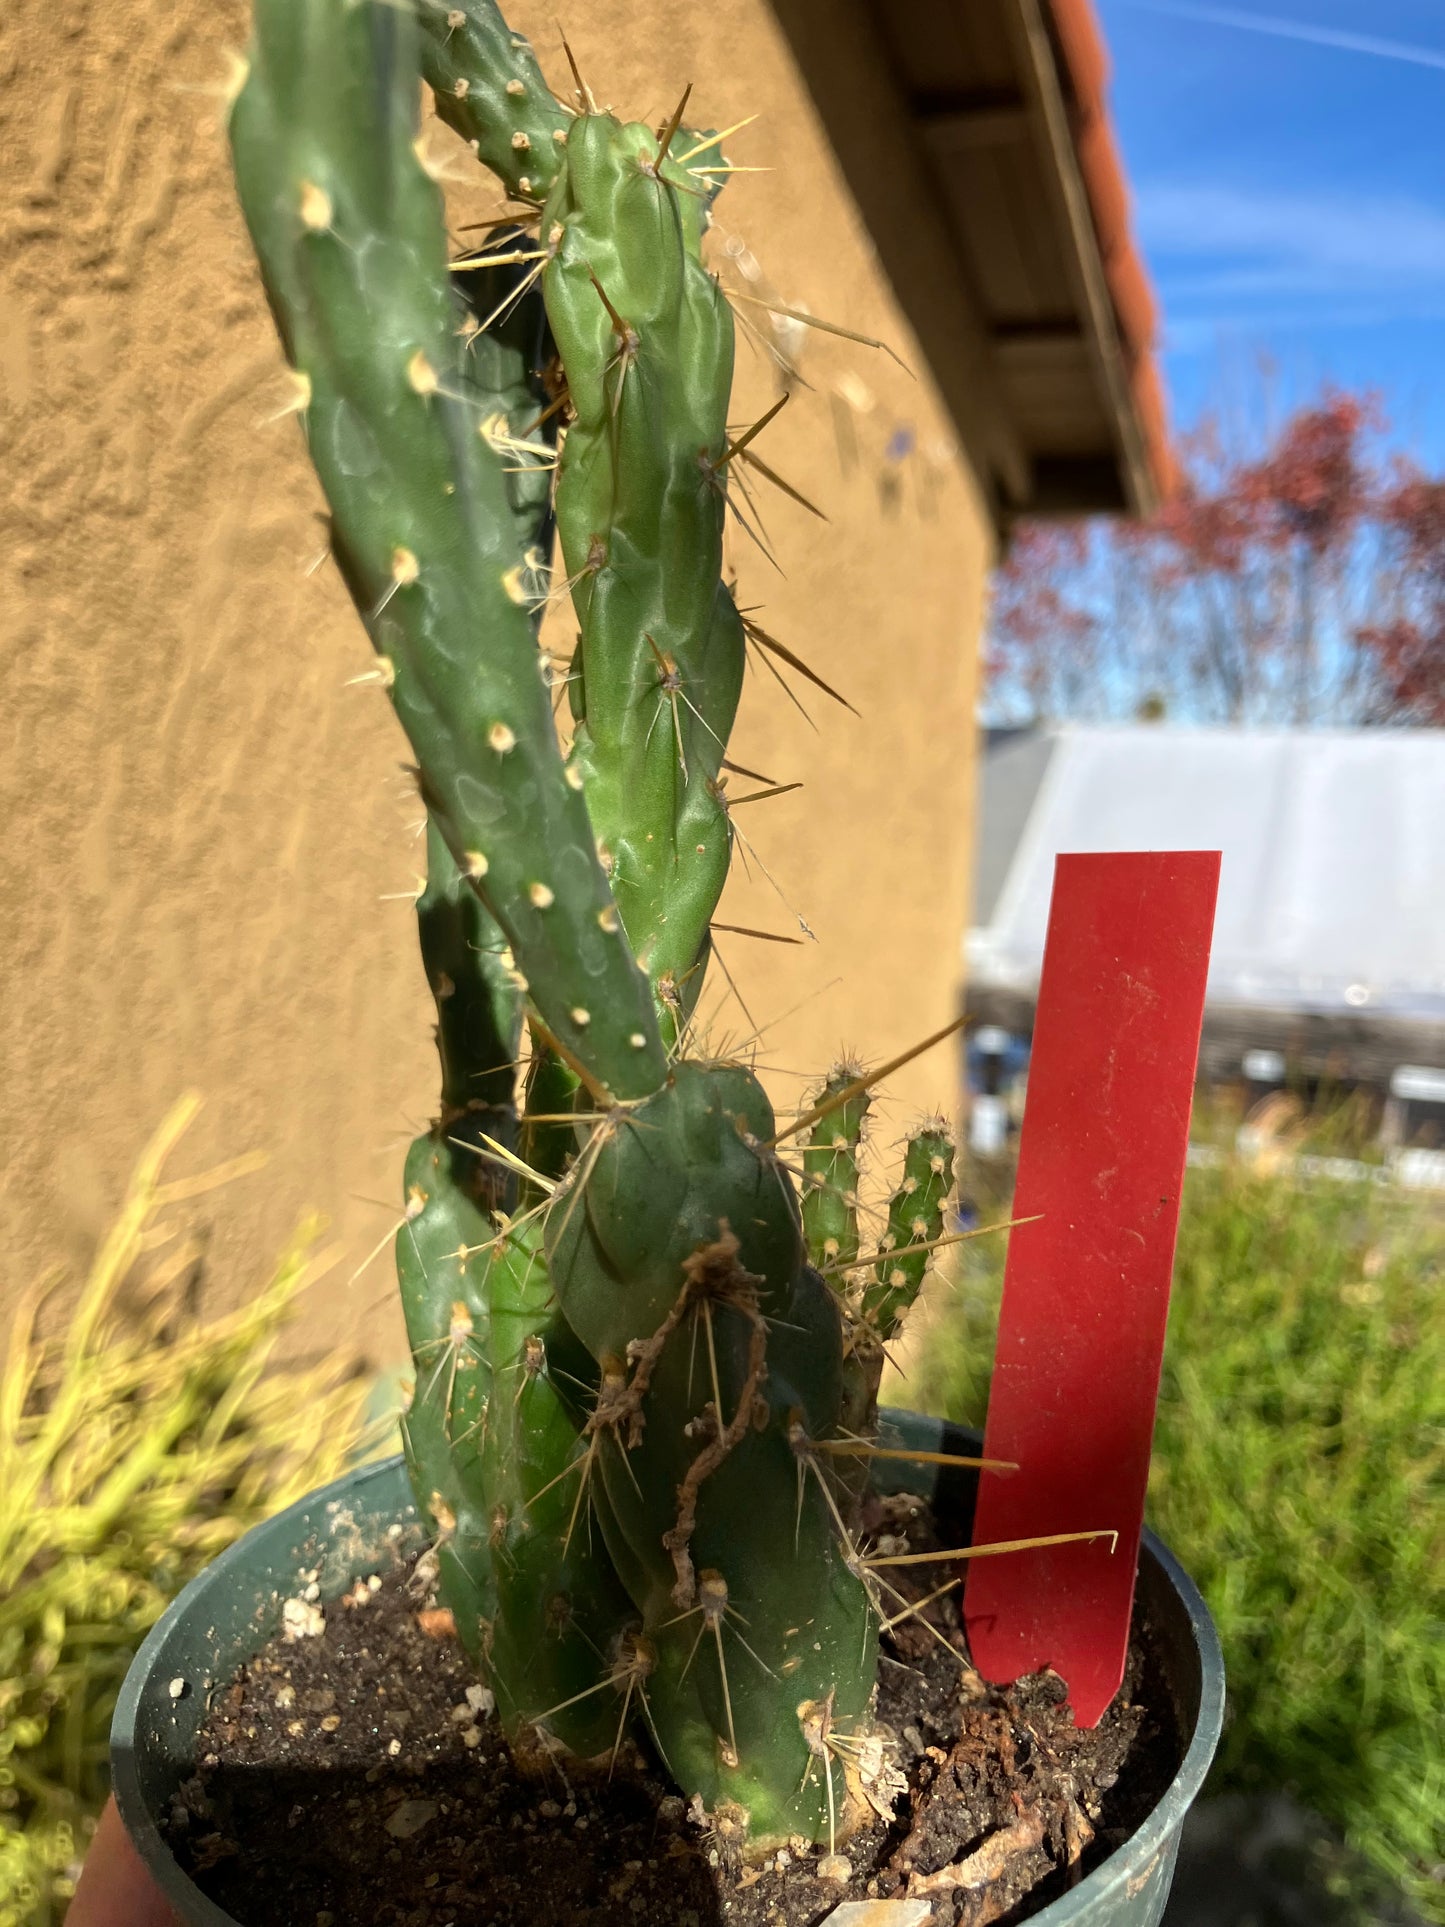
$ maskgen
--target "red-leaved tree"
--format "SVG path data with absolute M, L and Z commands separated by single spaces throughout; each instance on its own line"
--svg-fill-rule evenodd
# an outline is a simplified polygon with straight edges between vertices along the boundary
M 1405 473 L 1390 494 L 1384 514 L 1385 539 L 1396 560 L 1397 591 L 1391 608 L 1359 631 L 1360 644 L 1372 660 L 1378 681 L 1380 712 L 1386 719 L 1445 726 L 1445 481 Z
M 1186 720 L 1244 723 L 1445 723 L 1445 484 L 1382 452 L 1387 426 L 1379 400 L 1327 390 L 1246 452 L 1227 446 L 1216 422 L 1208 422 L 1182 442 L 1183 486 L 1146 522 L 1024 523 L 998 575 L 989 637 L 988 704 L 994 721 L 1035 722 L 1167 714 Z

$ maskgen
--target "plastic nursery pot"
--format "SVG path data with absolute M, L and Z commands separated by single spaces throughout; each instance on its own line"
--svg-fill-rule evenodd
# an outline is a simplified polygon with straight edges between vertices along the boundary
M 400 1456 L 355 1470 L 254 1529 L 188 1586 L 149 1633 L 126 1678 L 112 1723 L 111 1756 L 115 1799 L 131 1838 L 175 1911 L 193 1927 L 238 1927 L 234 1920 L 196 1886 L 170 1853 L 159 1824 L 178 1788 L 194 1771 L 197 1735 L 211 1690 L 261 1649 L 279 1625 L 283 1601 L 316 1583 L 323 1601 L 338 1596 L 397 1552 L 418 1550 L 423 1542 Z M 1145 1532 L 1138 1587 L 1158 1638 L 1185 1752 L 1174 1778 L 1158 1805 L 1132 1837 L 1069 1892 L 1032 1917 L 1039 1927 L 1154 1927 L 1162 1920 L 1185 1814 L 1199 1791 L 1221 1734 L 1225 1673 L 1217 1637 L 1203 1599 L 1165 1546 Z M 929 1498 L 945 1516 L 966 1528 L 972 1513 L 974 1476 L 959 1469 L 879 1461 L 880 1486 Z M 882 1413 L 881 1442 L 925 1451 L 977 1452 L 977 1438 L 941 1421 L 901 1411 Z

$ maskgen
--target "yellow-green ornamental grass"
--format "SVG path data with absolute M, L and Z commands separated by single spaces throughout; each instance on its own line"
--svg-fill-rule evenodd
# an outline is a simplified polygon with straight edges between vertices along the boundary
M 198 1306 L 200 1249 L 184 1206 L 249 1166 L 243 1161 L 199 1178 L 162 1182 L 163 1163 L 195 1113 L 198 1100 L 186 1097 L 171 1112 L 137 1166 L 118 1220 L 99 1250 L 70 1317 L 49 1335 L 43 1314 L 62 1279 L 48 1276 L 20 1303 L 0 1375 L 0 1927 L 43 1927 L 62 1918 L 87 1841 L 108 1787 L 107 1750 L 111 1712 L 129 1661 L 150 1626 L 189 1579 L 250 1527 L 343 1470 L 358 1448 L 366 1391 L 352 1360 L 300 1366 L 272 1356 L 299 1295 L 331 1255 L 315 1251 L 318 1223 L 303 1225 L 266 1286 L 235 1312 L 207 1319 Z

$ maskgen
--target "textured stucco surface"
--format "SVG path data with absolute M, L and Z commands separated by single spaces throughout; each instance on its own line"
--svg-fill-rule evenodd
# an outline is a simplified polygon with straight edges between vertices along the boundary
M 10 0 L 0 14 L 0 525 L 4 743 L 0 758 L 0 1140 L 5 1160 L 0 1302 L 47 1263 L 84 1257 L 146 1135 L 178 1090 L 196 1085 L 209 1099 L 184 1156 L 189 1164 L 261 1145 L 270 1169 L 210 1203 L 218 1274 L 240 1284 L 310 1204 L 324 1209 L 358 1260 L 385 1230 L 403 1141 L 429 1114 L 433 1080 L 428 1011 L 405 900 L 418 858 L 399 733 L 376 692 L 343 685 L 367 666 L 367 643 L 321 550 L 318 502 L 293 420 L 272 418 L 285 399 L 278 356 L 234 206 L 220 126 L 219 82 L 247 30 L 243 0 Z M 761 858 L 819 940 L 798 949 L 723 938 L 723 954 L 757 1023 L 780 1101 L 842 1044 L 881 1057 L 950 1017 L 955 1004 L 972 790 L 971 692 L 989 537 L 929 386 L 867 349 L 812 332 L 799 351 L 805 381 L 767 438 L 766 457 L 827 511 L 826 525 L 780 497 L 759 498 L 782 575 L 744 538 L 734 546 L 742 602 L 851 697 L 862 721 L 801 689 L 815 733 L 765 674 L 753 681 L 733 747 L 737 760 L 806 789 L 739 815 Z M 570 0 L 563 21 L 589 83 L 607 104 L 659 122 L 693 80 L 692 119 L 716 125 L 762 116 L 730 145 L 734 161 L 773 170 L 736 176 L 719 209 L 723 229 L 757 258 L 770 294 L 912 350 L 763 0 L 685 7 L 662 0 Z M 338 1271 L 311 1313 L 389 1343 L 384 1260 L 351 1288 Z M 784 932 L 790 915 L 759 876 L 731 885 L 724 919 Z M 458 220 L 492 208 L 464 149 L 438 128 L 433 149 L 452 155 Z M 767 363 L 742 346 L 735 417 L 750 420 L 777 392 Z M 899 1082 L 899 1109 L 950 1096 L 952 1059 L 944 1053 Z M 550 0 L 513 9 L 553 75 L 564 72 Z M 716 1033 L 752 1030 L 734 1004 L 716 1016 Z

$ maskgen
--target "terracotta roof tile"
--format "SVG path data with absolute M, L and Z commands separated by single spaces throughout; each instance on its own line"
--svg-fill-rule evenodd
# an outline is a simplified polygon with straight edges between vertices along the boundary
M 1161 495 L 1172 493 L 1178 473 L 1170 439 L 1164 389 L 1155 357 L 1159 312 L 1148 271 L 1134 238 L 1129 191 L 1107 105 L 1110 70 L 1108 50 L 1091 0 L 1049 0 L 1057 41 L 1063 57 L 1076 151 L 1089 199 L 1093 222 L 1153 474 Z
M 1111 68 L 1107 47 L 1091 0 L 1051 0 L 1057 38 L 1064 55 L 1075 92 L 1081 104 L 1102 106 L 1111 76 Z
M 1129 191 L 1111 124 L 1102 106 L 1095 105 L 1073 114 L 1074 142 L 1088 191 L 1095 227 L 1104 253 L 1114 250 L 1121 240 L 1127 247 L 1130 237 L 1132 213 Z
M 1128 240 L 1117 240 L 1102 249 L 1106 277 L 1120 327 L 1127 359 L 1132 366 L 1150 359 L 1156 332 L 1157 308 L 1152 284 L 1140 255 Z
M 1182 477 L 1170 430 L 1167 401 L 1157 362 L 1151 354 L 1138 359 L 1131 373 L 1131 389 L 1160 497 L 1166 500 L 1178 491 Z

